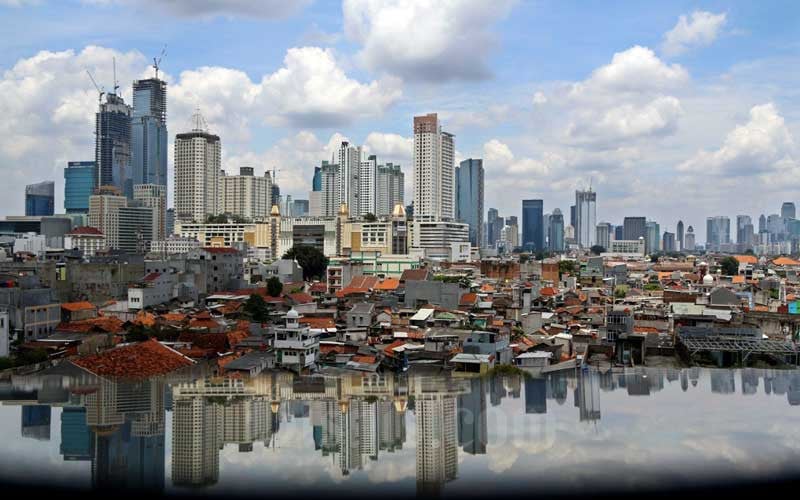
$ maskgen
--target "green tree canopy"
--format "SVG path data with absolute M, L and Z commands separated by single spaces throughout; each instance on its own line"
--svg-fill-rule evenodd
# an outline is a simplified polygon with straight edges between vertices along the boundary
M 602 253 L 606 252 L 606 248 L 600 245 L 593 245 L 590 249 L 591 253 L 594 255 L 599 255 Z
M 328 258 L 319 250 L 313 246 L 305 245 L 296 245 L 283 255 L 283 259 L 295 259 L 303 269 L 303 278 L 308 281 L 317 278 L 322 278 L 328 265 Z
M 269 316 L 269 309 L 267 304 L 261 296 L 257 294 L 251 294 L 247 301 L 245 303 L 243 308 L 245 313 L 249 315 L 255 322 L 263 323 L 267 321 Z
M 378 220 L 376 216 L 374 214 L 370 213 L 366 213 L 363 217 L 363 220 L 367 222 L 375 222 Z
M 728 257 L 723 258 L 719 263 L 723 274 L 729 276 L 737 275 L 738 271 L 739 263 L 737 259 L 731 256 L 726 256 Z
M 559 277 L 566 273 L 574 275 L 576 272 L 576 262 L 572 260 L 563 260 L 558 263 L 559 269 Z
M 267 292 L 269 296 L 274 297 L 278 297 L 283 289 L 283 286 L 278 277 L 273 276 L 268 279 L 267 284 Z

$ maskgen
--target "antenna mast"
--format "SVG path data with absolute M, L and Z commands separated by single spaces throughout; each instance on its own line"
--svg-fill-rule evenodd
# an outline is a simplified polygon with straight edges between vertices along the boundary
M 116 76 L 116 66 L 115 55 L 112 59 L 113 69 L 114 94 L 117 95 L 117 91 L 119 87 Z

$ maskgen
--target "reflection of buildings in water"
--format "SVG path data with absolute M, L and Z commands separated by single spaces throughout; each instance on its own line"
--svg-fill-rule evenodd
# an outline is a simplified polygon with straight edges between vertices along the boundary
M 741 384 L 741 388 L 742 394 L 747 395 L 752 395 L 757 393 L 759 384 L 759 379 L 757 371 L 751 368 L 745 368 L 740 371 Z
M 711 393 L 730 394 L 735 392 L 735 384 L 734 373 L 732 370 L 716 369 L 710 370 Z
M 693 387 L 696 387 L 698 383 L 700 372 L 700 368 L 698 367 L 691 367 L 689 370 L 689 379 Z
M 546 400 L 548 389 L 547 379 L 539 377 L 527 377 L 524 382 L 525 386 L 525 414 L 545 414 L 547 410 Z
M 338 420 L 337 437 L 340 447 L 338 458 L 339 466 L 343 475 L 347 475 L 350 471 L 362 469 L 367 460 L 377 460 L 378 451 L 377 416 L 377 402 L 368 402 L 360 397 L 340 402 L 339 409 L 341 416 Z
M 392 453 L 397 450 L 401 450 L 405 442 L 406 436 L 405 411 L 401 406 L 390 400 L 383 400 L 378 402 L 379 447 L 380 450 Z
M 793 406 L 800 405 L 800 374 L 795 370 L 787 374 L 787 378 L 789 378 L 789 382 L 788 386 L 787 397 L 788 403 Z
M 689 381 L 688 376 L 688 371 L 686 370 L 681 370 L 680 375 L 680 382 L 682 391 L 685 392 L 688 390 Z
M 610 369 L 606 371 L 598 374 L 599 378 L 599 386 L 602 391 L 607 392 L 615 390 L 617 386 L 616 380 L 614 374 Z
M 679 380 L 680 375 L 681 371 L 675 368 L 671 367 L 666 369 L 666 378 L 669 383 Z
M 457 414 L 457 396 L 469 392 L 469 385 L 466 380 L 440 378 L 436 379 L 422 377 L 409 379 L 409 394 L 414 395 L 416 423 L 416 474 L 418 495 L 439 495 L 444 484 L 456 478 L 458 465 Z
M 663 390 L 664 386 L 664 370 L 659 368 L 651 369 L 644 368 L 644 370 L 651 392 L 657 392 Z
M 485 454 L 488 441 L 487 416 L 486 408 L 487 404 L 486 397 L 487 385 L 484 377 L 469 379 L 470 391 L 457 397 L 457 413 L 458 443 L 467 454 Z
M 21 409 L 21 437 L 30 438 L 42 441 L 50 441 L 51 407 L 48 405 L 24 405 Z
M 600 408 L 600 398 L 598 374 L 595 370 L 580 370 L 577 379 L 577 386 L 575 392 L 575 404 L 579 409 L 579 421 L 590 421 L 599 420 L 601 415 Z
M 501 404 L 503 398 L 506 397 L 506 390 L 500 377 L 491 377 L 489 381 L 490 401 L 492 406 L 497 406 Z
M 623 374 L 621 376 L 621 380 L 624 379 L 624 385 L 629 396 L 635 396 L 650 395 L 650 390 L 651 386 L 648 380 L 647 374 L 640 367 L 633 370 L 628 370 Z
M 92 457 L 92 436 L 86 421 L 86 409 L 83 407 L 63 407 L 61 414 L 61 436 L 60 453 L 65 461 L 89 461 Z

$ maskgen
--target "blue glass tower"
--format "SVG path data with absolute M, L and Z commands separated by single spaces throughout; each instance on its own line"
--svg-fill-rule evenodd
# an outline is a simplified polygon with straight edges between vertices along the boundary
M 54 182 L 50 181 L 46 181 L 34 184 L 27 185 L 25 191 L 25 216 L 52 216 L 54 213 Z
M 481 159 L 468 159 L 461 162 L 460 166 L 455 168 L 456 214 L 456 220 L 469 224 L 469 238 L 472 246 L 480 246 L 482 241 L 484 204 L 484 170 Z
M 166 82 L 156 78 L 133 81 L 133 109 L 131 121 L 131 160 L 133 184 L 146 184 L 167 185 L 167 167 L 168 139 L 166 123 Z
M 96 116 L 96 142 L 95 155 L 97 186 L 114 186 L 121 190 L 127 197 L 132 198 L 133 188 L 133 179 L 131 169 L 131 107 L 127 105 L 121 97 L 110 92 L 106 97 L 106 102 L 101 104 Z
M 319 192 L 317 191 L 322 191 L 322 182 L 321 167 L 317 166 L 314 169 L 314 173 L 312 181 L 312 191 Z
M 93 192 L 96 185 L 96 165 L 94 161 L 73 161 L 68 164 L 64 171 L 65 186 L 64 209 L 67 214 L 88 213 L 89 209 L 89 198 Z
M 526 251 L 545 251 L 544 244 L 543 217 L 543 200 L 540 199 L 536 200 L 522 200 L 522 245 Z

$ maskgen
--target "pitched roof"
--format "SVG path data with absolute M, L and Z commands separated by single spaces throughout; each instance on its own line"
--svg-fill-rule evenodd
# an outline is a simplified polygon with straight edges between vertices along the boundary
M 87 356 L 73 360 L 73 363 L 96 375 L 129 379 L 141 379 L 159 375 L 164 375 L 184 367 L 190 366 L 193 362 L 179 353 L 152 339 L 140 343 L 116 348 L 94 355 Z
M 101 236 L 104 234 L 98 229 L 93 227 L 85 226 L 80 226 L 67 233 L 67 235 L 88 235 Z
M 739 263 L 750 264 L 757 264 L 758 260 L 756 256 L 754 255 L 735 255 L 733 256 Z
M 98 317 L 77 321 L 72 321 L 68 323 L 60 323 L 56 328 L 57 331 L 66 332 L 81 333 L 102 332 L 118 334 L 119 333 L 124 333 L 124 322 L 115 316 L 102 316 Z
M 475 293 L 465 293 L 461 298 L 458 305 L 465 306 L 471 306 L 478 302 L 478 295 Z
M 778 257 L 771 262 L 777 266 L 800 266 L 800 262 L 790 258 L 786 257 Z
M 314 298 L 307 293 L 303 292 L 299 292 L 297 293 L 293 293 L 285 295 L 294 303 L 297 304 L 306 304 L 314 302 Z
M 400 278 L 400 282 L 411 281 L 428 280 L 429 272 L 427 268 L 419 268 L 417 269 L 410 269 L 404 270 Z
M 203 247 L 202 249 L 207 252 L 213 254 L 237 254 L 240 252 L 234 248 L 228 247 Z
M 94 305 L 87 301 L 82 301 L 80 302 L 76 302 L 62 303 L 61 308 L 71 312 L 75 312 L 85 310 L 91 310 L 96 309 Z
M 400 283 L 399 279 L 393 278 L 386 278 L 378 284 L 374 289 L 385 291 L 390 291 L 395 290 L 399 287 Z
M 543 296 L 550 296 L 548 297 L 556 296 L 557 292 L 555 288 L 551 287 L 545 287 L 540 290 L 540 295 Z

